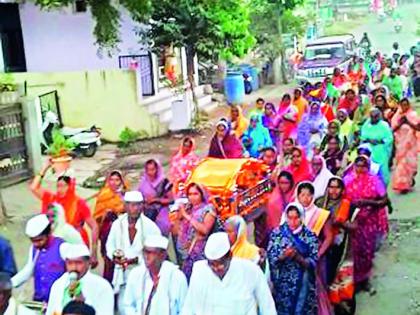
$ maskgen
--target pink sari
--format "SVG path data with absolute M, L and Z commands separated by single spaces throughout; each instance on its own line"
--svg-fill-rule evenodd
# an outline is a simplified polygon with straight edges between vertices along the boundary
M 192 146 L 191 150 L 188 154 L 184 155 L 182 153 L 182 147 L 184 140 L 182 142 L 176 154 L 172 157 L 170 162 L 169 179 L 173 184 L 174 194 L 178 194 L 180 184 L 184 183 L 191 172 L 198 163 L 200 159 L 195 153 L 195 142 L 193 138 L 188 138 L 192 141 Z
M 369 279 L 372 273 L 374 256 L 378 240 L 385 235 L 386 235 L 389 229 L 386 208 L 376 209 L 366 207 L 361 207 L 355 221 L 358 226 L 357 232 L 352 234 L 351 239 L 351 247 L 353 251 L 354 263 L 354 281 L 357 284 Z M 386 189 L 383 183 L 378 176 L 369 173 L 359 174 L 353 172 L 344 178 L 346 189 L 347 198 L 352 202 L 363 199 L 375 199 L 386 195 Z
M 270 196 L 267 203 L 267 209 L 266 226 L 268 231 L 271 231 L 275 228 L 279 227 L 283 212 L 288 204 L 292 199 L 294 190 L 293 188 L 288 192 L 285 193 L 281 192 L 278 186 L 276 186 Z
M 399 192 L 412 190 L 414 178 L 417 172 L 418 153 L 417 150 L 417 132 L 407 124 L 403 124 L 398 130 L 394 132 L 395 146 L 395 159 L 394 161 L 395 165 L 391 181 L 393 190 Z M 391 120 L 391 125 L 393 129 L 397 127 L 402 117 L 405 116 L 413 124 L 417 124 L 419 121 L 417 114 L 411 107 L 406 113 L 402 113 L 400 108 Z

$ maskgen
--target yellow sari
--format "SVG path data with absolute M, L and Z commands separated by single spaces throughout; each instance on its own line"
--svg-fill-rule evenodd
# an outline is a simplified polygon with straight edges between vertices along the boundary
M 109 175 L 105 185 L 99 192 L 97 196 L 95 209 L 93 214 L 93 218 L 99 223 L 103 221 L 102 220 L 107 211 L 110 210 L 118 215 L 124 212 L 124 205 L 123 196 L 124 192 L 129 189 L 129 185 L 125 182 L 123 177 L 120 172 L 111 172 L 119 174 L 122 182 L 122 188 L 121 192 L 117 192 L 111 189 L 108 183 Z
M 247 129 L 249 125 L 249 120 L 243 115 L 243 111 L 241 106 L 236 105 L 232 105 L 232 108 L 234 108 L 238 110 L 239 115 L 236 122 L 231 121 L 233 131 L 235 135 L 239 140 Z
M 226 224 L 230 224 L 237 232 L 236 242 L 232 245 L 231 249 L 233 257 L 235 257 L 250 260 L 258 264 L 260 257 L 259 253 L 260 249 L 255 245 L 250 243 L 247 239 L 247 226 L 245 221 L 240 215 L 236 215 L 229 218 L 226 222 Z

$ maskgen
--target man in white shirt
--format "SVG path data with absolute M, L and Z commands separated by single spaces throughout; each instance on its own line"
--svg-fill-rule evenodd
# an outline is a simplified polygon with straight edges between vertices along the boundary
M 49 300 L 46 315 L 52 315 L 61 314 L 65 306 L 72 301 L 81 301 L 93 307 L 98 315 L 114 315 L 114 297 L 112 289 L 109 283 L 101 277 L 90 272 L 90 252 L 85 244 L 72 244 L 66 243 L 61 246 L 60 250 L 62 257 L 66 263 L 66 268 L 67 272 L 56 281 L 52 286 Z
M 152 235 L 145 238 L 143 253 L 144 253 L 144 264 L 132 270 L 128 278 L 125 296 L 125 315 L 180 315 L 188 287 L 186 278 L 176 265 L 171 262 L 166 260 L 167 256 L 168 239 L 160 235 Z
M 120 315 L 125 315 L 124 308 L 124 295 L 127 279 L 132 269 L 137 266 L 143 264 L 143 254 L 142 252 L 145 238 L 150 235 L 161 235 L 159 227 L 142 213 L 144 199 L 141 193 L 137 191 L 130 191 L 125 194 L 124 199 L 126 206 L 126 214 L 121 215 L 118 219 L 113 222 L 106 244 L 106 250 L 108 258 L 112 260 L 115 264 L 113 279 L 112 283 L 114 288 L 114 293 L 118 295 L 118 308 Z
M 181 315 L 275 315 L 277 314 L 272 296 L 265 277 L 260 268 L 251 261 L 236 258 L 232 258 L 228 235 L 224 232 L 219 232 L 213 234 L 209 237 L 205 247 L 205 255 L 207 259 L 194 263 L 190 284 L 184 306 Z

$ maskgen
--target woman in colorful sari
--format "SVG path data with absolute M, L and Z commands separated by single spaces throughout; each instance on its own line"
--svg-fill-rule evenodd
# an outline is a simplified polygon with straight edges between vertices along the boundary
M 339 109 L 337 112 L 337 118 L 340 123 L 340 136 L 343 138 L 347 138 L 349 144 L 351 144 L 353 139 L 352 140 L 352 136 L 355 130 L 355 127 L 353 122 L 350 118 L 348 112 L 344 109 Z
M 370 115 L 370 118 L 364 124 L 361 129 L 361 142 L 369 144 L 371 148 L 372 156 L 373 161 L 380 164 L 384 177 L 386 186 L 388 185 L 390 178 L 390 161 L 392 153 L 393 143 L 393 137 L 392 130 L 388 124 L 382 119 L 380 110 L 376 108 L 372 108 Z
M 297 107 L 291 103 L 291 98 L 289 94 L 284 94 L 278 110 L 278 115 L 280 119 L 279 128 L 281 135 L 281 139 L 283 140 L 287 138 L 292 138 L 296 139 L 297 135 L 296 136 L 298 121 L 298 117 L 299 113 Z
M 143 195 L 145 199 L 144 212 L 145 215 L 157 224 L 163 235 L 168 236 L 170 231 L 170 225 L 168 209 L 169 204 L 173 203 L 172 185 L 165 176 L 163 168 L 159 162 L 155 159 L 151 159 L 145 162 L 143 176 L 141 177 L 138 189 Z
M 273 143 L 270 136 L 269 130 L 262 125 L 259 115 L 252 115 L 250 119 L 250 124 L 247 130 L 244 134 L 242 138 L 243 143 L 250 156 L 254 158 L 258 158 L 260 154 L 262 149 L 273 146 Z
M 329 297 L 334 306 L 336 315 L 350 315 L 355 313 L 355 305 L 353 273 L 353 260 L 349 243 L 349 233 L 355 231 L 356 227 L 351 217 L 354 211 L 349 200 L 345 198 L 345 188 L 343 180 L 335 176 L 329 179 L 323 196 L 317 199 L 314 203 L 318 206 L 331 212 L 332 229 L 335 240 L 326 254 L 327 266 L 327 283 L 330 289 Z
M 186 136 L 182 141 L 179 148 L 177 153 L 172 157 L 170 162 L 169 179 L 173 185 L 173 191 L 175 195 L 177 195 L 191 172 L 198 163 L 199 162 L 199 158 L 194 151 L 195 151 L 195 142 L 193 138 Z
M 407 193 L 413 189 L 415 182 L 415 176 L 417 172 L 418 161 L 417 156 L 417 134 L 420 130 L 420 121 L 416 112 L 411 106 L 408 99 L 403 99 L 397 112 L 393 117 L 391 121 L 395 139 L 395 164 L 392 179 L 392 186 L 393 190 L 399 193 Z
M 372 105 L 368 96 L 363 94 L 362 96 L 361 94 L 361 102 L 357 109 L 355 111 L 353 119 L 353 123 L 355 124 L 355 128 L 353 129 L 358 129 L 362 127 L 363 123 L 369 118 L 369 114 L 372 107 Z
M 100 252 L 104 260 L 104 264 L 103 277 L 112 283 L 114 268 L 114 263 L 107 257 L 106 250 L 106 244 L 111 228 L 112 224 L 125 209 L 123 198 L 125 192 L 129 190 L 129 186 L 124 180 L 121 171 L 113 170 L 108 176 L 106 180 L 105 185 L 99 192 L 96 199 L 96 204 L 94 213 L 94 217 L 98 224 L 99 228 L 99 238 L 101 242 Z
M 337 68 L 335 68 L 333 72 L 333 76 L 332 77 L 331 82 L 335 88 L 341 90 L 343 85 L 344 85 L 349 81 L 344 73 L 342 73 L 341 69 Z
M 279 138 L 279 127 L 280 119 L 276 112 L 275 107 L 273 103 L 266 103 L 264 107 L 265 108 L 264 113 L 262 117 L 262 122 L 263 126 L 269 130 L 269 133 L 273 144 L 277 147 L 278 142 Z
M 216 125 L 216 131 L 211 141 L 208 156 L 210 157 L 223 159 L 230 158 L 243 158 L 243 147 L 239 139 L 235 135 L 230 132 L 229 124 L 225 119 L 221 119 Z
M 306 157 L 305 152 L 302 148 L 298 147 L 294 147 L 292 150 L 292 160 L 289 166 L 287 166 L 284 170 L 292 174 L 294 181 L 295 185 L 303 181 L 311 180 L 312 176 L 309 163 Z
M 316 270 L 317 297 L 318 305 L 318 314 L 321 315 L 333 314 L 333 310 L 328 298 L 328 288 L 326 270 L 326 254 L 332 243 L 334 237 L 330 217 L 330 212 L 316 206 L 314 197 L 315 189 L 312 183 L 308 182 L 302 182 L 297 186 L 296 193 L 297 202 L 304 208 L 304 218 L 305 226 L 319 237 L 319 248 L 318 255 L 319 259 Z
M 208 198 L 206 191 L 202 187 L 195 183 L 190 183 L 186 188 L 186 195 L 189 203 L 180 205 L 178 215 L 180 221 L 178 237 L 177 238 L 176 247 L 182 270 L 189 280 L 191 275 L 193 264 L 199 260 L 205 259 L 204 252 L 204 247 L 207 239 L 212 231 L 216 221 L 216 213 Z
M 262 256 L 261 255 L 262 252 L 260 248 L 253 244 L 248 241 L 248 233 L 246 221 L 239 215 L 234 215 L 225 221 L 224 225 L 224 229 L 228 234 L 231 245 L 231 251 L 233 257 L 240 258 L 252 261 L 256 264 L 260 264 Z
M 278 154 L 277 150 L 274 146 L 272 147 L 268 147 L 263 149 L 259 158 L 261 160 L 265 163 L 264 164 L 268 166 L 271 173 L 271 175 L 277 173 L 278 165 Z
M 292 160 L 292 151 L 295 146 L 295 141 L 291 138 L 285 138 L 282 143 L 282 149 L 279 154 L 278 159 L 278 167 L 281 168 L 285 168 L 289 166 L 291 164 Z
M 334 120 L 335 116 L 333 107 L 331 105 L 331 99 L 328 95 L 321 104 L 321 112 L 329 123 L 330 122 L 333 120 Z
M 334 176 L 327 167 L 325 159 L 321 155 L 317 155 L 312 158 L 311 164 L 313 179 L 312 181 L 315 189 L 314 198 L 318 198 L 324 194 L 328 184 L 328 181 Z
M 388 92 L 386 87 L 383 87 L 379 90 L 383 89 L 385 92 L 380 91 L 378 95 L 375 96 L 373 105 L 380 110 L 384 119 L 389 122 L 391 118 L 392 114 L 392 111 L 388 102 L 387 97 Z M 371 110 L 373 109 L 372 107 Z
M 276 304 L 277 314 L 280 315 L 303 314 L 308 315 L 318 315 L 318 308 L 316 286 L 316 267 L 318 259 L 318 240 L 315 234 L 308 229 L 304 224 L 304 211 L 300 204 L 292 203 L 286 207 L 285 212 L 286 222 L 271 232 L 267 253 L 270 268 L 271 280 L 273 284 L 273 296 Z
M 345 109 L 350 116 L 353 117 L 353 114 L 359 105 L 359 99 L 356 95 L 355 91 L 352 89 L 348 89 L 345 94 L 341 99 L 338 106 L 338 109 Z
M 241 106 L 237 105 L 232 105 L 230 108 L 230 124 L 233 132 L 238 139 L 240 139 L 248 127 L 249 125 L 249 120 L 243 115 L 243 111 Z
M 346 151 L 349 146 L 349 142 L 347 137 L 343 134 L 340 132 L 341 124 L 339 120 L 336 119 L 329 122 L 326 134 L 322 140 L 320 147 L 320 151 L 324 151 L 326 148 L 328 143 L 331 138 L 337 136 L 340 138 L 340 142 L 342 146 L 343 151 Z
M 303 147 L 308 154 L 309 157 L 312 156 L 313 150 L 315 147 L 320 145 L 323 138 L 325 134 L 327 129 L 328 123 L 326 119 L 320 111 L 320 104 L 316 102 L 313 102 L 310 107 L 310 111 L 303 116 L 303 118 L 298 127 L 298 144 Z
M 299 88 L 294 90 L 294 94 L 293 105 L 297 108 L 298 112 L 297 122 L 299 123 L 302 119 L 304 114 L 307 110 L 308 105 L 308 101 L 303 97 L 303 93 L 302 89 Z
M 277 112 L 280 117 L 284 115 L 287 111 L 289 107 L 292 103 L 291 101 L 291 97 L 289 93 L 286 93 L 283 95 L 278 107 Z
M 266 207 L 266 222 L 267 234 L 269 235 L 273 229 L 277 228 L 280 224 L 281 219 L 283 214 L 286 207 L 292 199 L 295 185 L 292 174 L 286 171 L 281 171 L 277 178 L 273 189 L 268 200 Z
M 351 244 L 354 257 L 354 280 L 357 288 L 368 291 L 372 294 L 375 292 L 369 282 L 372 273 L 374 256 L 379 241 L 385 236 L 388 231 L 388 220 L 386 210 L 386 206 L 388 201 L 386 189 L 379 177 L 371 174 L 370 171 L 369 158 L 362 155 L 356 158 L 354 171 L 344 178 L 346 190 L 346 196 L 351 202 L 353 206 L 360 209 L 356 219 L 357 228 L 357 232 L 352 235 L 352 242 Z
M 342 169 L 344 165 L 343 160 L 344 162 L 344 152 L 341 148 L 340 138 L 337 136 L 333 137 L 331 137 L 328 142 L 327 147 L 323 154 L 326 164 L 327 167 L 330 172 L 335 175 L 339 173 Z
M 77 195 L 76 190 L 76 180 L 72 177 L 66 174 L 58 176 L 57 183 L 57 190 L 55 193 L 45 189 L 41 186 L 42 180 L 51 165 L 49 160 L 39 174 L 35 177 L 30 186 L 32 192 L 42 203 L 42 213 L 46 213 L 50 204 L 57 203 L 61 205 L 64 209 L 66 222 L 73 226 L 80 234 L 85 244 L 89 246 L 89 237 L 84 225 L 87 224 L 91 230 L 92 243 L 91 246 L 91 263 L 95 268 L 97 265 L 97 251 L 98 229 L 97 223 L 92 216 L 88 205 L 86 201 Z

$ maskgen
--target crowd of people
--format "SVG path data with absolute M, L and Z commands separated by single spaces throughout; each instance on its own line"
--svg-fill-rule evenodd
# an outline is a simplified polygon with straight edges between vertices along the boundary
M 414 189 L 417 170 L 418 136 L 420 121 L 410 102 L 410 85 L 405 83 L 411 65 L 405 55 L 390 60 L 376 53 L 370 61 L 355 57 L 346 71 L 338 69 L 323 81 L 295 89 L 292 94 L 285 94 L 278 105 L 259 98 L 246 116 L 241 104 L 231 104 L 226 118 L 219 119 L 209 146 L 208 157 L 223 159 L 244 158 L 260 159 L 267 165 L 273 188 L 255 224 L 236 214 L 222 222 L 209 191 L 199 183 L 187 183 L 187 178 L 201 159 L 195 152 L 195 140 L 185 136 L 171 161 L 167 176 L 159 160 L 153 159 L 146 161 L 138 186 L 131 187 L 119 170 L 110 172 L 103 187 L 96 196 L 95 207 L 92 212 L 86 201 L 77 195 L 75 179 L 68 172 L 57 177 L 56 192 L 43 188 L 42 182 L 50 167 L 49 161 L 31 183 L 30 190 L 41 202 L 40 213 L 27 220 L 25 233 L 31 242 L 26 265 L 17 272 L 10 243 L 0 239 L 0 314 L 31 314 L 28 309 L 13 298 L 12 291 L 33 278 L 33 301 L 49 315 L 113 315 L 233 315 L 356 314 L 356 293 L 364 290 L 373 295 L 377 292 L 371 283 L 375 255 L 388 234 L 388 215 L 393 209 L 387 193 L 388 188 L 405 195 Z M 99 264 L 103 267 L 101 275 L 90 271 Z M 255 242 L 251 242 L 250 225 L 254 225 Z

